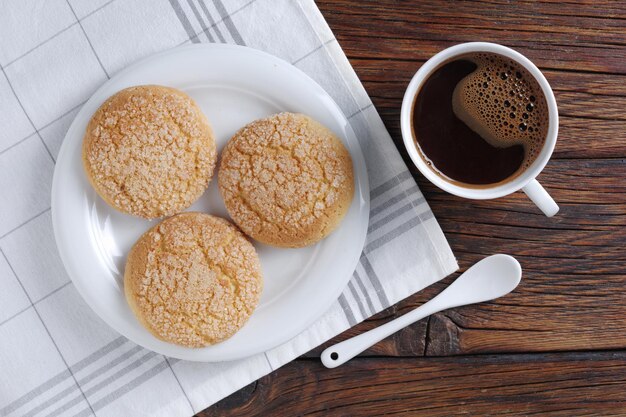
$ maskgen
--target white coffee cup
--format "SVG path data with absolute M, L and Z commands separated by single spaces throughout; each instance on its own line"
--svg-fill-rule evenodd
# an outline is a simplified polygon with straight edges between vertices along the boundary
M 492 199 L 505 196 L 522 189 L 545 215 L 550 217 L 556 214 L 559 209 L 557 204 L 536 179 L 547 163 L 551 156 L 556 143 L 558 131 L 558 113 L 556 101 L 552 89 L 541 71 L 528 59 L 519 53 L 507 47 L 498 44 L 481 42 L 471 42 L 453 46 L 438 53 L 428 60 L 417 72 L 412 79 L 404 95 L 401 112 L 401 127 L 404 144 L 411 159 L 424 176 L 441 189 L 458 196 L 470 199 Z M 486 52 L 498 54 L 510 58 L 524 67 L 537 81 L 543 91 L 548 106 L 549 122 L 547 134 L 543 147 L 535 161 L 519 175 L 510 181 L 498 184 L 492 187 L 480 188 L 464 187 L 446 180 L 436 173 L 425 161 L 421 156 L 413 135 L 412 122 L 412 109 L 415 98 L 423 84 L 441 65 L 452 60 L 457 56 L 478 52 Z

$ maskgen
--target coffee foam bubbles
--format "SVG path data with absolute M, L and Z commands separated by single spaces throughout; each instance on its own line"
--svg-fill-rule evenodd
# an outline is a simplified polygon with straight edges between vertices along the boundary
M 524 68 L 514 61 L 499 55 L 488 53 L 476 53 L 457 58 L 469 60 L 477 65 L 476 70 L 461 80 L 457 85 L 453 94 L 453 110 L 456 116 L 493 146 L 502 148 L 520 144 L 524 146 L 525 154 L 523 165 L 524 169 L 534 162 L 544 144 L 548 126 L 548 110 L 544 94 L 534 77 Z

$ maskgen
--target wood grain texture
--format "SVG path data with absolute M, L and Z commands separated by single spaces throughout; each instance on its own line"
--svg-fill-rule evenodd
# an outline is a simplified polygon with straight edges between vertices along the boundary
M 458 274 L 453 275 L 387 310 L 201 413 L 205 415 L 370 415 L 393 414 L 418 415 L 626 415 L 626 221 L 626 1 L 546 2 L 493 0 L 452 2 L 428 1 L 380 1 L 325 0 L 317 2 L 409 166 L 410 162 L 403 148 L 399 125 L 400 102 L 411 76 L 430 56 L 453 44 L 470 41 L 491 41 L 513 47 L 537 63 L 554 89 L 560 113 L 560 133 L 554 155 L 539 179 L 562 208 L 557 216 L 548 220 L 521 192 L 495 201 L 468 201 L 440 191 L 412 169 L 463 270 L 488 254 L 509 252 L 521 262 L 524 272 L 522 283 L 514 293 L 493 302 L 446 311 L 414 325 L 371 348 L 358 359 L 335 370 L 325 370 L 316 358 L 324 347 L 375 326 L 416 307 L 446 287 Z
M 295 361 L 243 389 L 239 395 L 227 398 L 200 415 L 207 416 L 379 416 L 383 415 L 438 416 L 538 415 L 560 416 L 607 415 L 622 416 L 626 414 L 626 355 L 623 351 L 579 354 L 529 354 L 438 358 L 356 359 L 339 368 L 327 370 L 317 361 Z

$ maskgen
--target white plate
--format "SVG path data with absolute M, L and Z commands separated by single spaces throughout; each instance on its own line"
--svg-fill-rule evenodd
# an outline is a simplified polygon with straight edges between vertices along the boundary
M 76 287 L 91 308 L 113 328 L 139 345 L 168 356 L 194 361 L 221 361 L 238 359 L 268 350 L 294 337 L 309 326 L 328 309 L 347 284 L 358 262 L 364 243 L 368 224 L 369 194 L 366 166 L 359 144 L 344 115 L 332 98 L 314 81 L 295 67 L 275 57 L 253 49 L 228 45 L 203 44 L 179 48 L 154 55 L 123 70 L 102 86 L 80 110 L 68 131 L 57 159 L 52 188 L 52 216 L 55 235 L 61 258 Z M 303 112 L 327 126 L 345 142 L 352 156 L 355 174 L 355 196 L 347 215 L 337 230 L 318 244 L 300 249 L 279 249 L 256 243 L 264 275 L 264 288 L 259 305 L 246 325 L 230 339 L 216 345 L 199 349 L 185 348 L 158 340 L 141 326 L 127 305 L 123 290 L 123 271 L 127 252 L 139 236 L 159 220 L 148 221 L 123 214 L 109 207 L 95 192 L 84 175 L 81 157 L 82 138 L 90 117 L 107 97 L 126 87 L 141 84 L 157 84 L 170 86 L 183 90 L 196 100 L 213 125 L 219 151 L 238 129 L 252 120 L 282 111 Z M 205 194 L 189 209 L 228 217 L 214 178 Z

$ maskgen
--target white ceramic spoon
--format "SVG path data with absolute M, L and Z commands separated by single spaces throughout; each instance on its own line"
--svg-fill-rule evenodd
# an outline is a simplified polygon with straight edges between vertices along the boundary
M 328 368 L 334 368 L 344 363 L 378 342 L 409 325 L 428 316 L 446 309 L 492 300 L 507 294 L 517 287 L 521 279 L 522 272 L 521 267 L 517 260 L 509 255 L 499 254 L 487 257 L 471 267 L 442 292 L 428 302 L 408 313 L 383 325 L 334 345 L 324 350 L 321 355 L 322 363 Z

